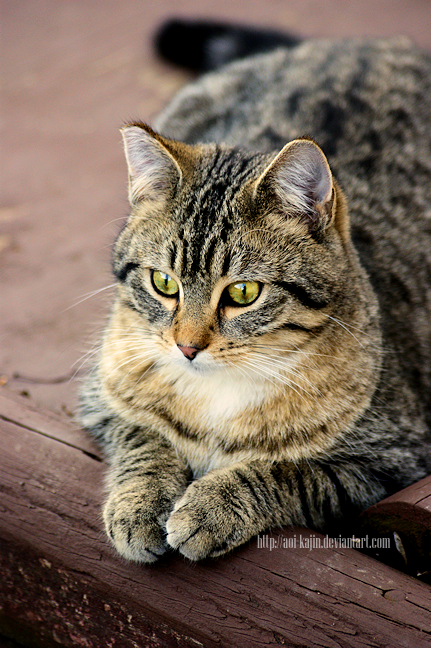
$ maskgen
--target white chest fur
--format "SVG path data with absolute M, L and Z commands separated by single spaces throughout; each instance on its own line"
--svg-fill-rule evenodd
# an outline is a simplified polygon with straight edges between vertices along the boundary
M 192 363 L 184 358 L 163 367 L 160 372 L 173 383 L 173 388 L 179 398 L 190 402 L 190 407 L 197 411 L 202 418 L 202 422 L 211 427 L 227 422 L 247 409 L 261 405 L 267 397 L 272 385 L 267 380 L 248 375 L 244 369 L 234 367 L 217 365 L 203 351 Z

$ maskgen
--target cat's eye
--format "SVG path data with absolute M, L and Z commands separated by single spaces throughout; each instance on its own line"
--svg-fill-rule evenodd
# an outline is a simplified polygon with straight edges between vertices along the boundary
M 179 291 L 179 287 L 177 282 L 169 275 L 160 271 L 153 270 L 151 276 L 153 285 L 157 292 L 165 296 L 171 297 L 175 297 Z
M 257 282 L 252 282 L 247 281 L 230 284 L 226 290 L 230 301 L 239 306 L 245 306 L 254 302 L 260 294 L 261 285 Z

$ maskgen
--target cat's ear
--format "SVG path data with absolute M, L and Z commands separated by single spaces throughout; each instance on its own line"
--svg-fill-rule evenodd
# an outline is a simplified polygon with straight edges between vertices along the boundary
M 314 141 L 305 138 L 292 141 L 285 146 L 259 178 L 255 188 L 255 196 L 269 193 L 277 197 L 283 211 L 289 216 L 296 216 L 305 221 L 311 230 L 324 230 L 332 220 L 332 212 L 334 191 L 331 171 L 325 156 L 320 148 Z
M 182 173 L 179 165 L 173 156 L 164 145 L 162 137 L 157 135 L 150 127 L 142 123 L 134 123 L 125 126 L 121 129 L 129 175 L 129 200 L 132 206 L 144 199 L 154 201 L 163 200 L 181 183 Z

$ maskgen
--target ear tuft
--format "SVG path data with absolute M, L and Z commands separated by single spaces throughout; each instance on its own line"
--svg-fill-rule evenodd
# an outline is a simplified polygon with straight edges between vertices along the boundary
M 177 162 L 159 140 L 151 128 L 143 124 L 130 124 L 121 129 L 129 175 L 129 201 L 133 205 L 144 199 L 155 201 L 165 199 L 168 195 L 181 181 L 182 173 Z
M 323 229 L 330 223 L 332 216 L 331 212 L 333 195 L 333 188 L 332 175 L 326 158 L 319 146 L 310 139 L 298 139 L 287 144 L 260 177 L 256 188 L 256 192 L 270 189 L 281 201 L 282 209 L 289 215 L 299 216 L 306 221 L 311 229 Z

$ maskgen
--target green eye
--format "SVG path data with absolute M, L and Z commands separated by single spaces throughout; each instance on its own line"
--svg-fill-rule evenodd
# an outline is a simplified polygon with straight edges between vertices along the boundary
M 176 281 L 169 275 L 159 271 L 152 271 L 152 280 L 154 288 L 160 293 L 165 296 L 172 297 L 176 296 L 179 291 L 179 287 Z
M 260 293 L 260 284 L 256 282 L 240 282 L 238 283 L 230 284 L 227 288 L 228 295 L 233 302 L 238 305 L 248 305 L 256 300 Z

